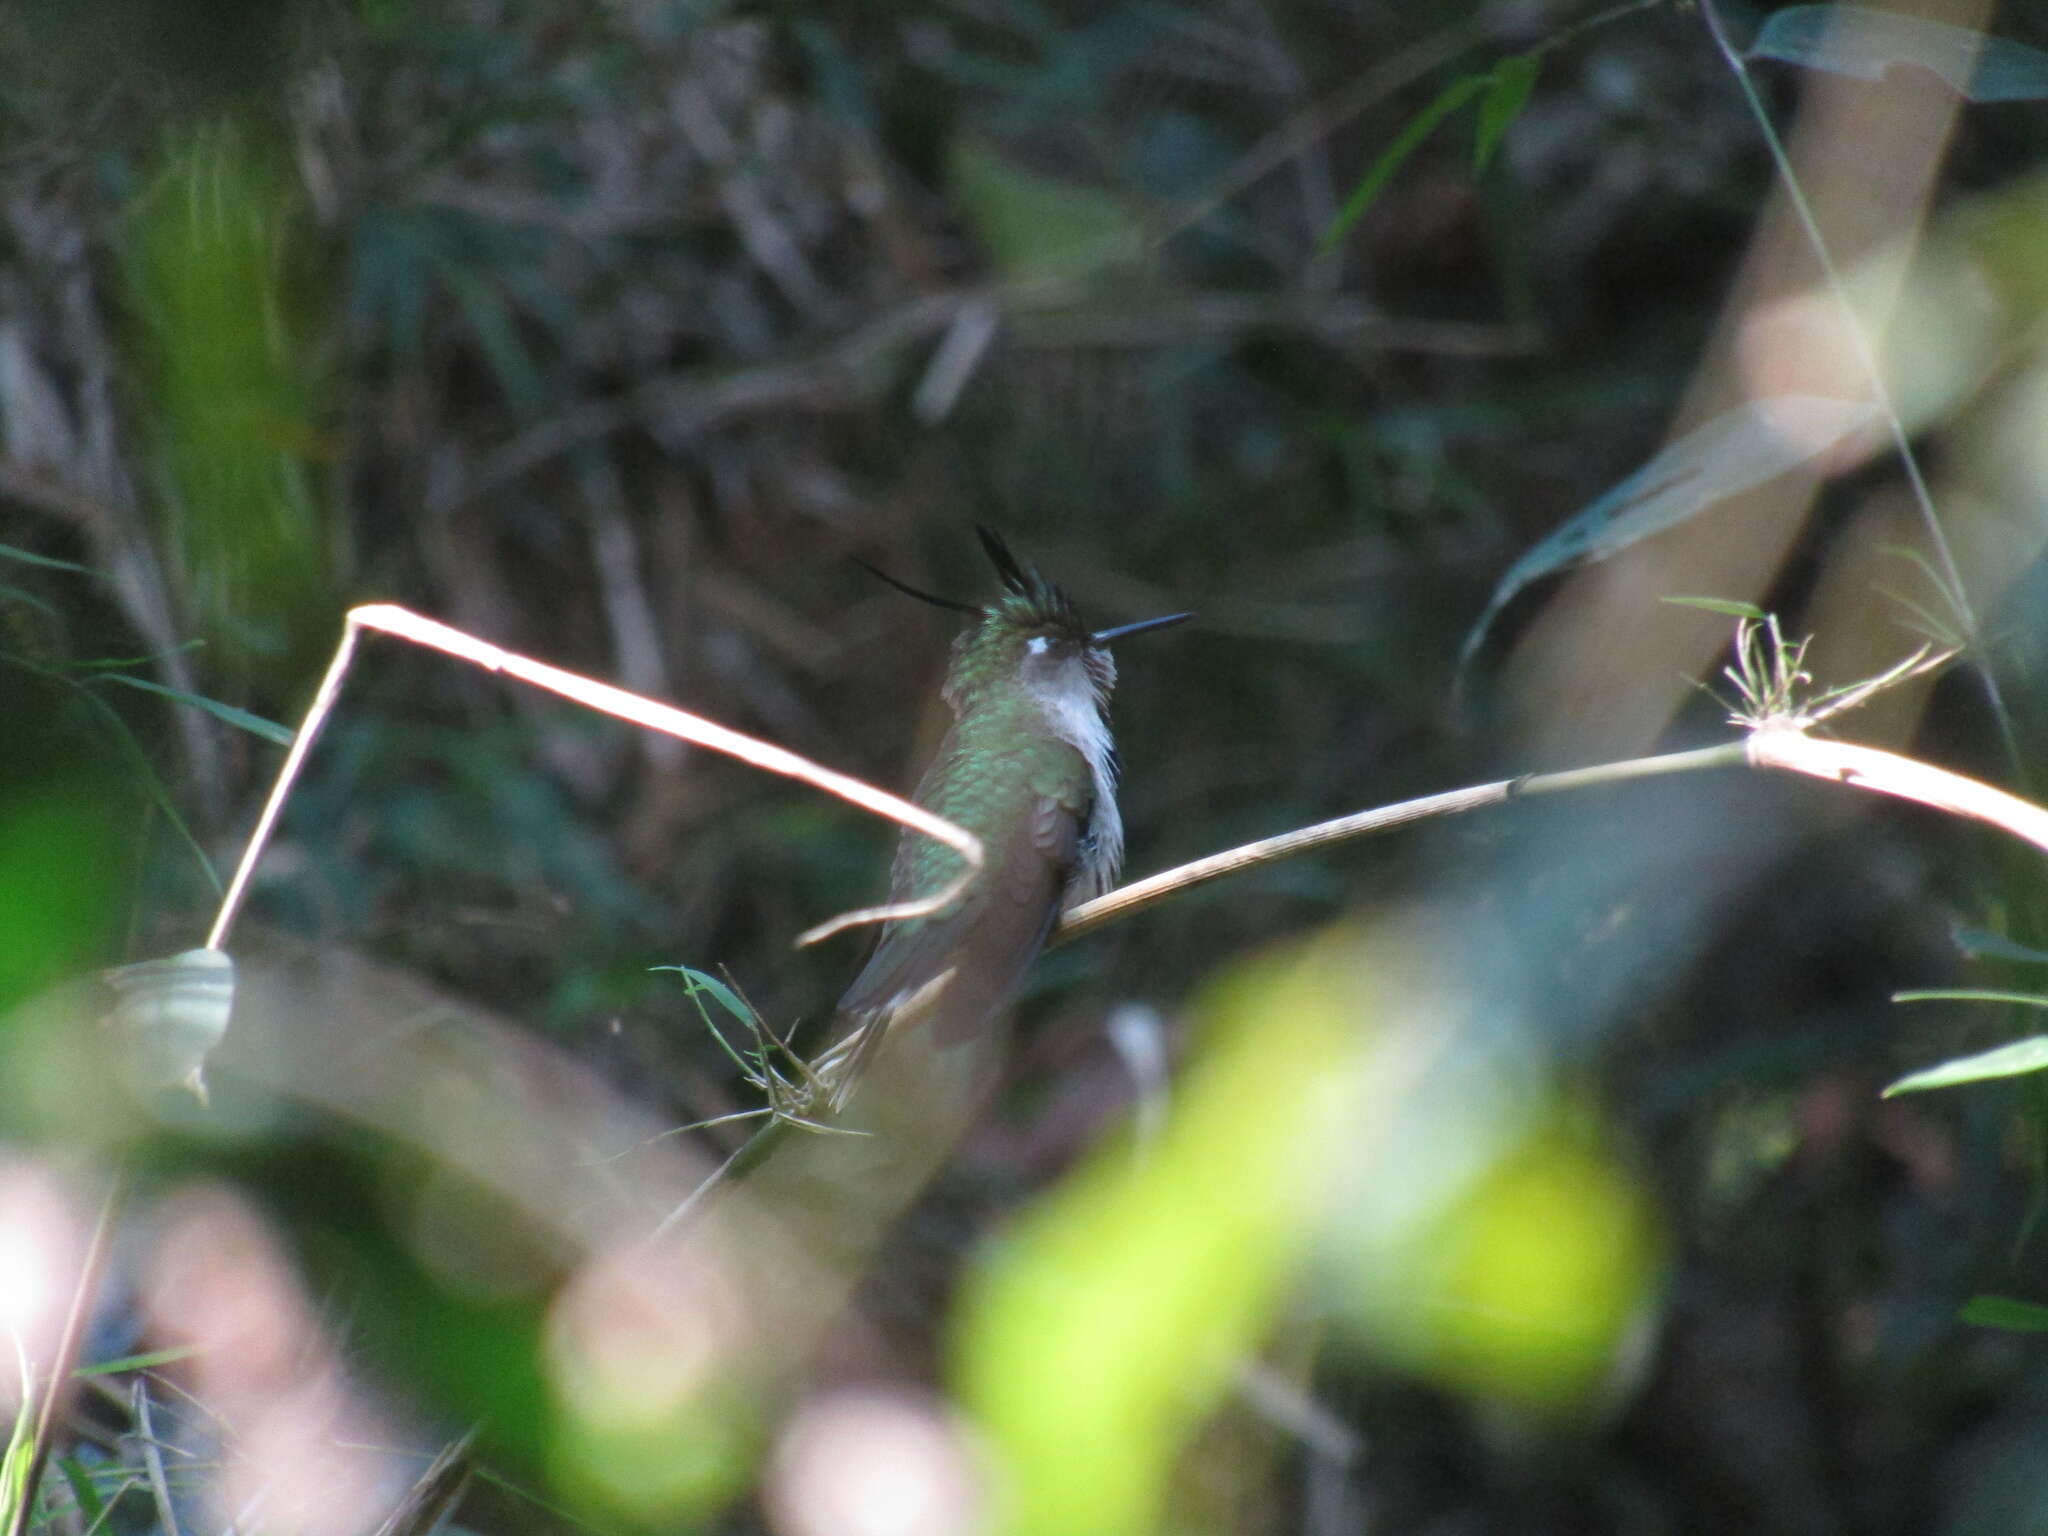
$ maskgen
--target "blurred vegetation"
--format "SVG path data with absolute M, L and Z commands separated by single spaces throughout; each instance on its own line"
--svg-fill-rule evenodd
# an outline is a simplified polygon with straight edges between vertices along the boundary
M 0 1294 L 0 1326 L 28 1331 L 39 1275 L 67 1300 L 105 1184 L 120 1191 L 81 1354 L 105 1369 L 65 1403 L 30 1528 L 53 1532 L 256 1529 L 388 1529 L 854 1532 L 2048 1532 L 2048 1353 L 2032 1334 L 1958 1320 L 1973 1295 L 2047 1302 L 2048 1095 L 2038 1074 L 1881 1100 L 1903 1073 L 2033 1032 L 2026 1007 L 1890 1001 L 1898 988 L 2039 989 L 2048 913 L 2036 852 L 1823 786 L 1695 776 L 1527 804 L 1206 885 L 1043 959 L 1019 1015 L 1004 1090 L 844 1270 L 797 1206 L 640 1245 L 745 1125 L 665 1134 L 757 1104 L 666 965 L 717 970 L 806 1045 L 859 960 L 856 939 L 792 952 L 793 935 L 880 892 L 890 831 L 836 802 L 385 638 L 367 638 L 230 945 L 241 984 L 206 1106 L 125 1083 L 97 969 L 197 946 L 264 796 L 351 603 L 384 599 L 902 788 L 937 735 L 949 619 L 872 581 L 855 559 L 962 600 L 987 592 L 971 525 L 996 525 L 1104 624 L 1190 606 L 1200 621 L 1127 649 L 1115 712 L 1134 874 L 1342 812 L 1523 770 L 1722 739 L 1720 618 L 1661 600 L 1702 595 L 1769 605 L 1830 685 L 1881 671 L 1930 630 L 1967 647 L 1959 666 L 1837 725 L 2033 794 L 2045 735 L 2047 101 L 1965 102 L 1925 66 L 1858 77 L 1790 45 L 1750 66 L 1878 350 L 1949 540 L 1943 554 L 1878 431 L 1760 489 L 1725 465 L 1715 503 L 1586 573 L 1505 572 L 1682 435 L 1753 394 L 1866 390 L 1777 182 L 1765 134 L 1693 7 L 1375 4 L 465 0 L 120 4 L 0 6 Z M 2048 15 L 1939 13 L 2047 49 Z M 1502 597 L 1461 687 L 1460 648 Z M 1764 15 L 1722 6 L 1739 45 Z

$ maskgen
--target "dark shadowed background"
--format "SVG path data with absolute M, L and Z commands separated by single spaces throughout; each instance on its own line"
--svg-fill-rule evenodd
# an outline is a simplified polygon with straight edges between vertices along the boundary
M 1728 617 L 1662 599 L 1710 596 L 1774 609 L 1823 686 L 1878 673 L 1931 634 L 1966 657 L 1835 725 L 2027 793 L 2044 738 L 2048 102 L 1961 98 L 1924 62 L 1875 72 L 1748 62 L 1926 474 L 1937 539 L 1880 424 L 1580 572 L 1543 571 L 1503 606 L 1460 678 L 1459 653 L 1514 560 L 1673 441 L 1758 397 L 1869 397 L 1862 353 L 1775 173 L 1766 132 L 1693 7 L 1472 4 L 404 0 L 0 6 L 0 1008 L 0 1243 L 66 1300 L 104 1189 L 116 1188 L 84 1357 L 122 1363 L 65 1408 L 33 1529 L 536 1530 L 1555 1533 L 2048 1531 L 2048 1343 L 1956 1317 L 1972 1295 L 2048 1300 L 2040 1240 L 2048 1103 L 2034 1075 L 1880 1100 L 1904 1071 L 2031 1033 L 2029 1006 L 1891 1002 L 1898 988 L 2036 988 L 2048 926 L 2038 852 L 1829 786 L 1729 773 L 1619 785 L 1375 839 L 1194 889 L 1043 958 L 1017 1015 L 1005 1088 L 850 1261 L 779 1184 L 695 1247 L 634 1241 L 747 1127 L 662 1132 L 759 1105 L 670 965 L 720 974 L 802 1045 L 860 962 L 858 935 L 795 951 L 796 933 L 881 894 L 894 830 L 833 799 L 384 637 L 367 637 L 229 944 L 242 982 L 208 1107 L 123 1084 L 94 971 L 199 945 L 283 753 L 235 716 L 297 724 L 353 603 L 390 601 L 906 791 L 943 724 L 937 692 L 957 618 L 892 592 L 857 561 L 960 601 L 993 591 L 973 525 L 997 527 L 1102 626 L 1188 607 L 1195 623 L 1122 646 L 1115 713 L 1132 875 L 1344 812 L 1490 778 L 1726 740 Z M 2042 10 L 1931 1 L 1914 14 L 2048 49 Z M 472 1429 L 469 1482 L 434 1506 L 428 1458 Z M 1398 164 L 1383 158 L 1458 81 L 1482 81 Z M 832 1205 L 860 1160 L 787 1186 Z M 1740 47 L 1764 11 L 1716 9 Z M 427 1512 L 379 1527 L 408 1486 Z

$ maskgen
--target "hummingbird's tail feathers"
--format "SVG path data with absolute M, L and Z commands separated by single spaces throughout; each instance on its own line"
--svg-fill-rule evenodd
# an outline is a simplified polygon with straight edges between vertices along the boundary
M 959 971 L 951 966 L 913 990 L 898 994 L 882 1006 L 852 1013 L 853 1025 L 808 1065 L 809 1076 L 825 1091 L 827 1109 L 834 1114 L 841 1112 L 892 1030 L 922 1021 L 935 1009 Z
M 835 1116 L 842 1112 L 875 1055 L 888 1030 L 888 1017 L 884 1014 L 869 1014 L 859 1019 L 853 1028 L 809 1063 L 808 1074 L 824 1097 L 823 1109 Z

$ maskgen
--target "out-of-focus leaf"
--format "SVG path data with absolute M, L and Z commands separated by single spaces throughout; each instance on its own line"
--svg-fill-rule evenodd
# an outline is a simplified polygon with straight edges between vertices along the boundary
M 2022 944 L 2003 935 L 1987 930 L 1957 927 L 1953 935 L 1955 942 L 1965 955 L 1974 958 L 1993 958 L 2033 964 L 2048 963 L 2048 950 Z
M 73 1374 L 82 1377 L 117 1374 L 152 1369 L 158 1366 L 179 1362 L 198 1353 L 200 1348 L 195 1345 L 181 1345 L 94 1363 L 77 1367 Z
M 1720 502 L 1808 463 L 1879 416 L 1871 404 L 1803 394 L 1791 394 L 1750 401 L 1718 416 L 1668 446 L 1529 550 L 1503 576 L 1461 650 L 1460 667 L 1468 665 L 1485 639 L 1492 622 L 1522 588 L 1543 577 L 1604 558 L 1686 520 Z
M 312 469 L 328 453 L 319 424 L 325 369 L 310 338 L 318 334 L 320 285 L 303 281 L 306 243 L 303 195 L 269 142 L 224 123 L 169 135 L 163 163 L 124 219 L 120 269 L 125 299 L 136 319 L 138 388 L 149 398 L 149 434 L 180 510 L 174 524 L 204 625 L 229 663 L 253 651 L 274 657 L 329 627 L 325 606 L 327 544 Z
M 1774 12 L 1761 27 L 1746 56 L 1773 59 L 1877 82 L 1896 66 L 1915 65 L 1934 73 L 1965 98 L 1978 103 L 2048 98 L 2048 53 L 1973 30 L 1903 13 L 1840 4 L 1796 6 Z
M 517 322 L 501 294 L 472 272 L 450 264 L 441 266 L 440 277 L 464 314 L 510 405 L 528 415 L 538 410 L 544 398 L 540 371 L 518 330 Z
M 1575 1129 L 1540 1124 L 1478 1176 L 1464 1194 L 1373 1266 L 1401 1277 L 1396 1286 L 1361 1287 L 1366 1341 L 1409 1370 L 1480 1399 L 1539 1413 L 1574 1415 L 1598 1395 L 1622 1359 L 1626 1339 L 1655 1296 L 1662 1251 L 1648 1201 L 1617 1159 Z
M 125 1036 L 132 1052 L 131 1063 L 136 1080 L 151 1088 L 184 1087 L 205 1103 L 208 1094 L 202 1072 L 207 1058 L 224 1036 L 232 1009 L 235 979 L 233 961 L 224 951 L 201 948 L 109 970 L 104 978 L 121 996 L 108 1018 Z
M 198 708 L 229 724 L 284 747 L 290 747 L 295 734 L 287 727 L 223 702 L 120 672 L 101 674 L 101 679 L 163 696 L 179 703 Z
M 1491 74 L 1480 108 L 1474 148 L 1475 171 L 1484 172 L 1504 135 L 1524 107 L 1540 73 L 1540 55 L 1531 53 L 1514 56 L 1501 62 Z
M 74 1456 L 57 1457 L 55 1464 L 66 1482 L 83 1515 L 89 1524 L 96 1524 L 101 1516 L 105 1506 L 93 1481 L 90 1469 Z
M 1958 1313 L 1959 1321 L 2012 1331 L 2035 1332 L 2048 1332 L 2048 1307 L 2000 1296 L 1980 1295 L 1971 1298 Z
M 106 942 L 110 911 L 118 907 L 119 869 L 115 847 L 117 806 L 93 793 L 81 766 L 74 781 L 44 792 L 11 798 L 0 816 L 0 1016 L 19 1000 L 77 970 L 96 945 Z M 4 1050 L 0 1050 L 0 1099 L 10 1087 Z
M 1205 1051 L 1181 1089 L 1164 1128 L 1139 1161 L 1127 1144 L 1106 1150 L 1026 1216 L 963 1300 L 957 1354 L 960 1393 L 1000 1463 L 1009 1504 L 995 1527 L 1011 1536 L 1105 1536 L 1153 1530 L 1177 1454 L 1264 1331 L 1303 1244 L 1324 1156 L 1352 1087 L 1341 1064 L 1351 1004 L 1333 966 L 1292 958 L 1243 966 L 1206 1000 Z
M 1662 599 L 1667 603 L 1677 606 L 1689 607 L 1734 618 L 1762 622 L 1766 616 L 1763 609 L 1754 604 L 1738 600 L 1723 599 L 1701 596 L 1673 596 Z
M 29 1496 L 29 1470 L 33 1459 L 34 1429 L 39 1417 L 36 1379 L 17 1343 L 15 1360 L 8 1363 L 20 1371 L 19 1402 L 6 1444 L 0 1451 L 0 1510 L 11 1515 Z
M 1072 277 L 1132 259 L 1141 249 L 1145 225 L 1135 207 L 1112 193 L 1041 175 L 1008 162 L 989 142 L 963 134 L 952 143 L 948 164 L 949 176 L 964 215 L 1004 276 L 1017 281 Z
M 1322 237 L 1320 247 L 1329 250 L 1363 217 L 1391 177 L 1439 124 L 1472 97 L 1492 85 L 1493 75 L 1472 75 L 1453 81 L 1405 126 L 1357 185 Z
M 1929 989 L 1895 991 L 1890 999 L 1896 1003 L 1936 1001 L 1961 1001 L 1984 1002 L 2048 1008 L 2048 997 L 2038 994 L 1992 989 Z
M 88 567 L 72 562 L 53 557 L 40 555 L 5 544 L 0 544 L 0 558 L 7 559 L 38 566 L 86 574 L 90 574 Z
M 1911 1074 L 1892 1083 L 1883 1090 L 1884 1097 L 1978 1081 L 2026 1074 L 2048 1069 L 2048 1036 L 2035 1036 L 1984 1052 L 1951 1060 Z

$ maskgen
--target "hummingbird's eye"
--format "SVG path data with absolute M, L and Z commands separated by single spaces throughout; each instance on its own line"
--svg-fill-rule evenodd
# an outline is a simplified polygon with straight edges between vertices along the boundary
M 1027 653 L 1034 656 L 1044 655 L 1049 649 L 1051 644 L 1050 637 L 1043 635 L 1033 635 L 1027 641 Z

